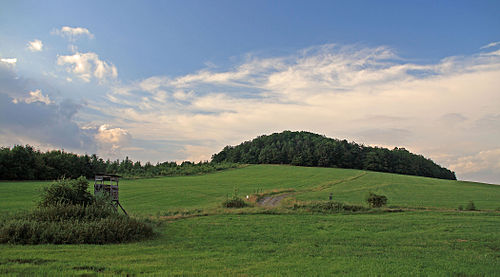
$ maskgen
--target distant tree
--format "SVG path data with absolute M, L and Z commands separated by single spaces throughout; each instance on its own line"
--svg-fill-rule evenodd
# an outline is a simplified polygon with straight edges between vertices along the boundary
M 93 178 L 96 173 L 100 173 L 119 174 L 125 176 L 133 176 L 150 177 L 162 175 L 187 175 L 211 172 L 228 168 L 236 167 L 238 165 L 226 162 L 216 163 L 201 162 L 197 164 L 189 162 L 185 162 L 181 165 L 171 162 L 157 163 L 156 165 L 146 162 L 143 166 L 140 161 L 134 162 L 127 157 L 121 162 L 119 160 L 111 161 L 108 159 L 106 162 L 95 154 L 91 155 L 78 155 L 60 150 L 53 150 L 43 153 L 29 145 L 23 146 L 17 145 L 11 148 L 7 147 L 0 147 L 0 180 L 50 180 L 74 178 L 81 176 L 88 178 Z
M 387 197 L 383 195 L 378 195 L 371 192 L 367 195 L 366 199 L 367 203 L 373 208 L 379 208 L 385 206 L 387 203 Z

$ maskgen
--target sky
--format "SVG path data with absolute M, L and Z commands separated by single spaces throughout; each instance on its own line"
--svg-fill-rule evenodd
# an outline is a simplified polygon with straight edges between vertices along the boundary
M 284 131 L 307 131 L 372 146 L 406 148 L 456 172 L 458 179 L 500 184 L 500 15 L 500 1 L 197 1 L 0 1 L 0 146 L 8 146 L 30 144 L 42 150 L 61 149 L 81 154 L 97 154 L 106 159 L 124 159 L 158 162 L 169 161 L 205 161 L 227 145 L 236 145 L 260 135 Z

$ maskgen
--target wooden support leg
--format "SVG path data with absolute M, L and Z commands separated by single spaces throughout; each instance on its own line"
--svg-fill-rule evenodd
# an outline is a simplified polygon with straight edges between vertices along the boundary
M 122 206 L 118 200 L 117 203 L 122 210 L 125 214 L 126 215 L 128 216 L 127 212 L 125 210 Z

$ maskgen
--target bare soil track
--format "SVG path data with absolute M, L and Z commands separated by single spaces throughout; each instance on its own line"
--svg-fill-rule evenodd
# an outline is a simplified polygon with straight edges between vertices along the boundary
M 257 202 L 260 206 L 269 207 L 274 207 L 278 206 L 281 201 L 282 200 L 287 197 L 293 194 L 291 193 L 283 193 L 285 194 L 281 194 L 275 195 L 265 196 L 258 200 Z

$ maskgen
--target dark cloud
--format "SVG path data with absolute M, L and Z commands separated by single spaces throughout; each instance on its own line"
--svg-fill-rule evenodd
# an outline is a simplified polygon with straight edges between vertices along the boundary
M 14 141 L 21 137 L 27 138 L 31 141 L 47 144 L 67 149 L 71 149 L 87 151 L 91 152 L 96 150 L 93 135 L 79 127 L 73 118 L 80 108 L 80 105 L 69 100 L 64 100 L 59 103 L 52 103 L 48 104 L 40 102 L 34 102 L 18 101 L 14 102 L 15 99 L 26 97 L 36 84 L 35 82 L 17 76 L 12 69 L 0 65 L 0 129 L 4 138 L 10 138 Z
M 30 80 L 24 79 L 18 76 L 17 75 L 12 68 L 13 67 L 1 62 L 0 63 L 0 93 L 10 96 L 14 98 L 21 96 L 29 91 L 31 86 L 33 86 L 33 84 Z M 28 91 L 23 91 L 27 89 Z

